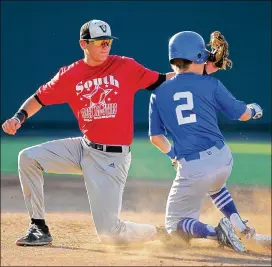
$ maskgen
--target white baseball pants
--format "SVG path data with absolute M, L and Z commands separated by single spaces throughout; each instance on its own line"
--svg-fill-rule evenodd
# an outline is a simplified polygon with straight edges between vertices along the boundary
M 51 141 L 22 150 L 19 154 L 18 161 L 19 176 L 26 205 L 30 218 L 39 219 L 44 219 L 45 214 L 43 185 L 44 185 L 43 171 L 47 173 L 66 174 L 83 174 L 91 211 L 96 229 L 98 238 L 104 243 L 112 242 L 116 243 L 131 242 L 141 242 L 154 240 L 157 234 L 156 227 L 152 225 L 144 224 L 138 224 L 131 222 L 119 220 L 122 203 L 122 197 L 131 161 L 131 154 L 127 146 L 123 146 L 125 152 L 117 153 L 112 153 L 100 151 L 87 146 L 82 137 L 77 138 L 70 138 Z
M 232 153 L 228 146 L 224 144 L 224 148 L 220 149 L 213 147 L 205 151 L 200 152 L 200 159 L 188 161 L 184 159 L 180 159 L 176 176 L 169 193 L 166 208 L 166 212 L 165 223 L 168 233 L 176 231 L 177 225 L 180 220 L 187 217 L 199 220 L 201 206 L 205 197 L 208 193 L 212 194 L 218 192 L 225 184 L 231 172 L 233 164 Z

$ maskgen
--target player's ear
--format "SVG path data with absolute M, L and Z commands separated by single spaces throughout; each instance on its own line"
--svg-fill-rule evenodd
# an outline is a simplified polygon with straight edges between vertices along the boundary
M 79 40 L 79 44 L 82 50 L 86 49 L 87 45 L 86 41 L 84 40 Z

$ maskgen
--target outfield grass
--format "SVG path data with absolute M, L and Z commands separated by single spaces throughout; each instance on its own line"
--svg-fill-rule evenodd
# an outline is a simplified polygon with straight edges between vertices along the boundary
M 234 163 L 233 170 L 228 182 L 232 184 L 265 185 L 271 185 L 271 143 L 245 143 L 227 142 L 233 153 Z M 134 177 L 141 178 L 141 173 L 143 178 L 146 177 L 153 179 L 173 179 L 175 175 L 175 172 L 171 165 L 167 156 L 166 156 L 153 146 L 152 146 L 148 140 L 135 139 L 132 146 L 132 165 L 129 174 L 130 177 Z
M 233 152 L 234 162 L 233 170 L 228 183 L 235 184 L 262 185 L 271 185 L 271 143 L 255 143 L 243 142 L 245 143 L 227 142 Z M 133 142 L 132 147 L 132 164 L 129 173 L 129 178 L 156 179 L 173 179 L 175 175 L 175 171 L 172 167 L 168 158 L 151 144 L 147 139 L 136 138 Z M 47 141 L 54 139 L 52 137 L 28 138 L 21 138 L 10 137 L 1 139 L 1 174 L 17 174 L 17 155 L 21 149 Z

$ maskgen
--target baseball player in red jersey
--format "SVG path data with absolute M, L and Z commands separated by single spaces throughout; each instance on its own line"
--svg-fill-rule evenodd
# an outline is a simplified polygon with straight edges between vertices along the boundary
M 118 38 L 112 36 L 110 27 L 106 22 L 99 20 L 91 20 L 81 27 L 79 44 L 84 53 L 84 58 L 68 66 L 62 67 L 52 80 L 42 86 L 31 96 L 27 99 L 13 117 L 5 122 L 2 126 L 3 130 L 8 134 L 14 135 L 26 119 L 32 116 L 40 110 L 42 106 L 64 103 L 68 103 L 78 121 L 83 137 L 56 140 L 24 149 L 19 154 L 18 158 L 19 176 L 26 206 L 31 220 L 30 226 L 25 236 L 16 240 L 16 245 L 46 245 L 52 243 L 52 238 L 45 220 L 43 183 L 44 185 L 43 172 L 65 174 L 83 174 L 91 210 L 98 237 L 101 242 L 121 243 L 150 241 L 158 238 L 158 233 L 164 236 L 164 230 L 148 224 L 139 224 L 120 220 L 120 214 L 122 203 L 122 197 L 131 161 L 130 147 L 133 137 L 133 105 L 135 93 L 142 88 L 153 90 L 162 83 L 176 74 L 172 73 L 162 74 L 146 68 L 131 58 L 109 55 L 110 50 L 113 40 Z M 209 73 L 216 71 L 212 64 L 207 63 L 205 70 Z
M 30 226 L 25 236 L 16 240 L 16 245 L 46 245 L 52 243 L 52 237 L 45 221 L 44 192 L 43 187 L 44 183 L 43 172 L 65 174 L 83 174 L 87 191 L 90 207 L 99 240 L 104 243 L 113 243 L 142 242 L 154 240 L 158 237 L 158 231 L 155 226 L 147 224 L 139 224 L 120 220 L 120 214 L 122 202 L 122 196 L 131 161 L 130 147 L 133 137 L 133 105 L 135 93 L 142 88 L 153 90 L 167 79 L 172 77 L 175 73 L 161 74 L 146 68 L 131 58 L 109 54 L 114 37 L 111 34 L 110 26 L 105 22 L 98 20 L 91 20 L 81 27 L 79 44 L 84 53 L 84 58 L 68 66 L 62 67 L 52 80 L 42 86 L 24 102 L 17 113 L 2 125 L 3 130 L 8 134 L 14 135 L 25 120 L 39 111 L 41 107 L 55 104 L 68 103 L 78 121 L 83 137 L 71 138 L 56 140 L 24 149 L 19 153 L 18 160 L 19 177 L 26 205 L 31 221 Z

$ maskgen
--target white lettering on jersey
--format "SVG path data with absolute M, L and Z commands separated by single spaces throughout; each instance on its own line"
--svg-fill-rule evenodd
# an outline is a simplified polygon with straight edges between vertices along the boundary
M 76 92 L 77 96 L 79 96 L 81 101 L 85 99 L 89 99 L 90 101 L 89 106 L 81 109 L 80 113 L 84 121 L 90 121 L 98 119 L 114 118 L 117 112 L 117 103 L 107 103 L 112 100 L 112 97 L 107 97 L 107 95 L 114 91 L 114 97 L 119 93 L 115 90 L 119 87 L 119 82 L 111 75 L 102 78 L 96 78 L 91 80 L 81 81 L 76 85 Z M 85 95 L 81 93 L 86 92 Z
M 81 94 L 84 90 L 90 91 L 92 88 L 93 87 L 102 85 L 100 86 L 107 85 L 111 85 L 116 87 L 119 88 L 119 84 L 118 80 L 117 80 L 111 75 L 110 75 L 103 78 L 96 78 L 92 80 L 87 80 L 83 82 L 84 81 L 80 81 L 76 86 L 76 93 L 77 95 Z

